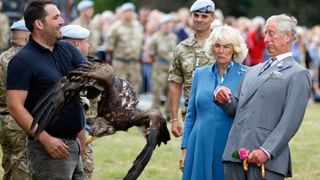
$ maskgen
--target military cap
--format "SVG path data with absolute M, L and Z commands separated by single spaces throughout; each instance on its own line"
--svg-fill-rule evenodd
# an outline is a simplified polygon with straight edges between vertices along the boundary
M 173 21 L 173 16 L 169 14 L 165 14 L 161 16 L 159 20 L 159 25 L 160 25 Z
M 67 25 L 63 27 L 62 26 L 61 31 L 63 38 L 82 39 L 87 39 L 90 33 L 90 31 L 88 29 L 84 28 L 79 25 Z
M 78 11 L 81 11 L 86 9 L 89 8 L 93 7 L 94 4 L 93 3 L 91 0 L 82 0 L 77 6 Z
M 132 3 L 131 2 L 127 2 L 127 3 L 122 4 L 119 10 L 122 12 L 129 11 L 135 11 L 135 5 Z
M 26 31 L 29 31 L 26 26 L 25 23 L 25 21 L 24 20 L 20 20 L 15 22 L 11 25 L 10 29 L 13 31 L 14 30 Z
M 215 9 L 215 5 L 213 1 L 209 0 L 198 0 L 194 2 L 190 9 L 190 12 L 194 12 L 209 13 L 213 13 Z

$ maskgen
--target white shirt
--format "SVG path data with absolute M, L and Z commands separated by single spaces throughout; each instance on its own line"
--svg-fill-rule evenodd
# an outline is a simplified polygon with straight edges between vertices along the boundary
M 286 58 L 289 57 L 293 56 L 293 53 L 292 52 L 288 52 L 283 54 L 282 54 L 275 57 L 276 59 L 271 65 L 272 67 L 275 63 L 276 64 Z

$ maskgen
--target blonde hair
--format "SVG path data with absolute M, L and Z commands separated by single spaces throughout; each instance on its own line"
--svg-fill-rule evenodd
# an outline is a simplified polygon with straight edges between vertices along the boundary
M 226 44 L 232 44 L 234 51 L 234 55 L 233 60 L 238 63 L 242 63 L 247 55 L 248 53 L 248 49 L 246 44 L 244 40 L 239 31 L 236 30 L 230 26 L 226 25 L 223 26 L 214 28 L 206 42 L 204 47 L 206 54 L 209 58 L 214 58 L 212 53 L 212 49 L 213 45 L 217 43 L 218 41 L 222 42 Z

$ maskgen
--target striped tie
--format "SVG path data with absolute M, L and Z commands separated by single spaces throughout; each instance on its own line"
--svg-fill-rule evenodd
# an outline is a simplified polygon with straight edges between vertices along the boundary
M 259 74 L 260 75 L 261 74 L 269 68 L 276 59 L 277 58 L 272 58 L 268 60 L 268 61 L 261 70 Z

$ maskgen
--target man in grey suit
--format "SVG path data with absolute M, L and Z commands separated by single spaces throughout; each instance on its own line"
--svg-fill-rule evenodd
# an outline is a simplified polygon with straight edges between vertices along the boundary
M 277 180 L 292 176 L 290 152 L 288 143 L 295 134 L 299 128 L 303 119 L 309 96 L 311 89 L 311 76 L 309 72 L 295 61 L 292 56 L 291 48 L 297 34 L 295 29 L 297 22 L 296 18 L 282 14 L 272 16 L 266 21 L 265 40 L 266 48 L 271 58 L 266 62 L 250 68 L 239 87 L 236 95 L 231 95 L 230 90 L 224 86 L 215 90 L 215 103 L 219 104 L 221 108 L 231 116 L 235 117 L 233 125 L 230 132 L 225 150 L 222 158 L 224 162 L 224 171 L 225 179 L 230 180 L 238 180 L 247 179 L 252 180 L 261 179 L 260 173 L 260 169 L 257 165 L 265 164 L 267 179 Z M 250 163 L 248 173 L 243 172 L 241 161 L 232 157 L 232 153 L 239 150 L 241 147 L 250 150 L 248 161 Z

